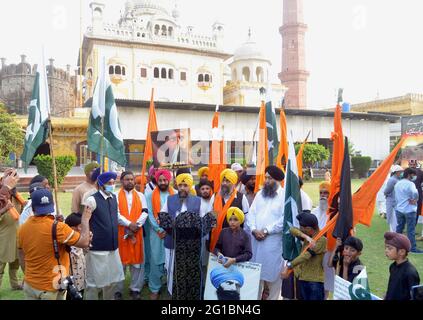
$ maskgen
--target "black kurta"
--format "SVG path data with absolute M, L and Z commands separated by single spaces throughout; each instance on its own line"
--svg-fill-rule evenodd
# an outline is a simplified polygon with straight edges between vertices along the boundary
M 183 212 L 179 214 L 173 223 L 171 216 L 168 213 L 162 212 L 159 214 L 160 226 L 169 233 L 172 233 L 175 246 L 175 257 L 173 278 L 172 297 L 173 300 L 201 300 L 201 294 L 202 284 L 206 280 L 206 275 L 202 274 L 201 265 L 201 240 L 203 236 L 209 233 L 216 224 L 216 219 L 212 213 L 206 214 L 202 219 L 198 213 Z
M 398 265 L 394 262 L 390 267 L 390 275 L 387 292 L 385 300 L 411 300 L 411 294 L 410 292 L 412 287 L 420 284 L 420 280 L 419 275 L 415 267 L 414 267 L 408 260 Z

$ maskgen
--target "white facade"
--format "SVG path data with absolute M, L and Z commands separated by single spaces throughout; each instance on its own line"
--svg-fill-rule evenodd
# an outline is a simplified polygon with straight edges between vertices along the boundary
M 92 15 L 92 25 L 85 34 L 83 48 L 83 67 L 86 78 L 86 100 L 92 95 L 93 89 L 98 73 L 99 60 L 104 56 L 109 67 L 109 72 L 113 85 L 115 96 L 122 99 L 143 100 L 150 100 L 152 87 L 156 88 L 157 93 L 155 101 L 190 102 L 216 104 L 223 104 L 224 71 L 225 67 L 224 62 L 232 56 L 222 51 L 221 47 L 224 33 L 224 26 L 218 21 L 211 26 L 211 35 L 207 36 L 195 34 L 192 26 L 183 31 L 178 21 L 179 13 L 175 7 L 170 14 L 170 1 L 161 1 L 135 0 L 126 2 L 124 13 L 117 24 L 111 24 L 103 21 L 105 6 L 99 3 L 91 3 Z

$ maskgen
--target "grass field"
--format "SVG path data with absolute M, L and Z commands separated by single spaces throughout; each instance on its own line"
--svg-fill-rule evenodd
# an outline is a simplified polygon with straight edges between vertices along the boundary
M 373 218 L 372 226 L 370 228 L 359 225 L 357 228 L 357 236 L 364 242 L 364 248 L 361 260 L 367 267 L 367 271 L 369 278 L 369 282 L 372 293 L 382 297 L 386 291 L 389 277 L 389 266 L 391 262 L 385 257 L 384 250 L 384 240 L 383 235 L 388 229 L 386 220 L 375 214 Z M 3 285 L 0 289 L 0 300 L 20 300 L 24 298 L 23 293 L 10 290 L 8 278 L 8 270 L 6 270 L 3 281 Z M 312 199 L 314 205 L 318 205 L 318 188 L 319 182 L 312 182 L 304 184 L 304 189 Z M 64 193 L 59 195 L 60 207 L 64 215 L 70 214 L 71 197 L 71 193 Z M 419 255 L 411 254 L 409 258 L 412 263 L 416 266 L 421 276 L 423 275 L 423 255 Z M 352 191 L 354 192 L 359 188 L 363 181 L 361 180 L 352 180 Z M 148 289 L 145 288 L 142 295 L 143 299 L 148 299 Z M 419 236 L 422 231 L 422 225 L 419 225 L 416 232 Z M 423 250 L 423 242 L 418 243 L 419 248 Z M 168 298 L 168 295 L 163 295 L 162 299 Z M 127 292 L 125 292 L 123 297 L 127 298 Z M 23 278 L 22 271 L 19 279 Z

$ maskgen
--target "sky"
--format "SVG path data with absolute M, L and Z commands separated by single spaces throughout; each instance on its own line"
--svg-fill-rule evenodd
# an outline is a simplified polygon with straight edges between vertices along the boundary
M 337 88 L 344 87 L 344 101 L 355 103 L 400 96 L 409 93 L 423 93 L 423 1 L 419 0 L 317 0 L 303 0 L 305 21 L 309 28 L 306 38 L 306 63 L 310 76 L 308 83 L 308 107 L 315 109 L 332 107 L 336 102 Z M 79 0 L 2 0 L 1 7 L 2 15 L 0 19 L 0 57 L 6 57 L 8 63 L 18 63 L 23 52 L 31 64 L 40 62 L 43 45 L 46 59 L 53 57 L 57 66 L 64 68 L 68 64 L 76 68 L 80 40 L 81 20 L 84 31 L 91 23 L 90 0 L 82 0 L 82 12 Z M 252 29 L 253 36 L 272 63 L 271 75 L 275 83 L 281 68 L 282 43 L 279 31 L 283 18 L 283 0 L 216 0 L 212 1 L 194 0 L 177 0 L 182 26 L 192 25 L 197 33 L 211 34 L 211 25 L 217 20 L 225 24 L 225 51 L 232 53 L 247 40 L 248 28 Z M 102 0 L 106 4 L 105 21 L 117 22 L 126 0 Z M 176 0 L 168 0 L 171 4 Z

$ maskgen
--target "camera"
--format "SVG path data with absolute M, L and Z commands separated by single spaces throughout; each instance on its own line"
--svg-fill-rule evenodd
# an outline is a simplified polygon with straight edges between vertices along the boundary
M 68 276 L 60 281 L 59 283 L 60 287 L 60 291 L 67 291 L 71 300 L 83 300 L 83 298 L 82 296 L 76 287 L 72 276 Z

